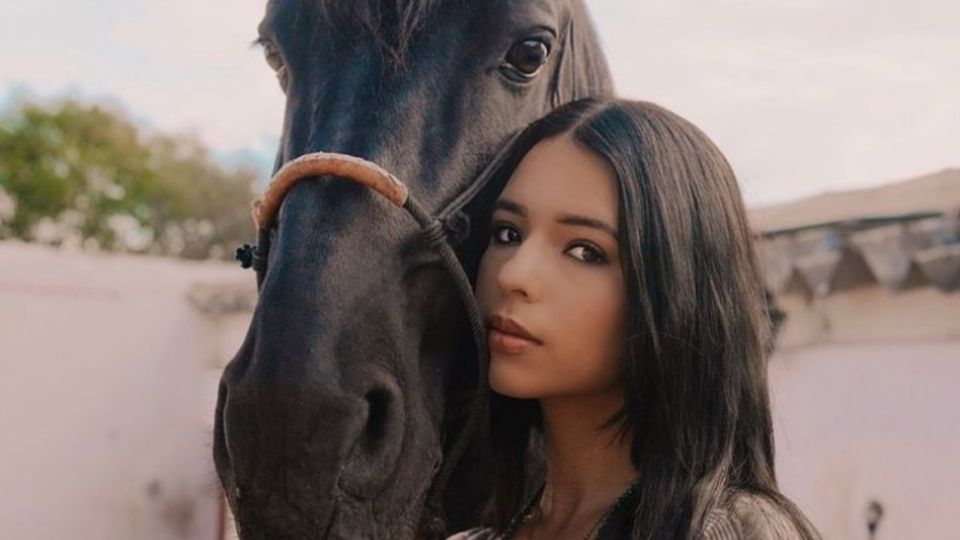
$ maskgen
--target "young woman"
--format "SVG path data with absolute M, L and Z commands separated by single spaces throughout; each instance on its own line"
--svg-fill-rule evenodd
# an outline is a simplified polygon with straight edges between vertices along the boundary
M 494 527 L 472 529 L 450 537 L 455 540 L 518 539 L 729 539 L 818 538 L 815 529 L 777 489 L 766 364 L 771 338 L 762 278 L 739 189 L 730 167 L 715 145 L 695 126 L 659 106 L 644 102 L 583 100 L 559 108 L 524 131 L 500 168 L 500 179 L 508 179 L 487 224 L 489 243 L 480 262 L 476 286 L 478 302 L 490 325 L 491 439 L 495 460 Z M 530 454 L 542 456 L 546 471 L 530 469 Z

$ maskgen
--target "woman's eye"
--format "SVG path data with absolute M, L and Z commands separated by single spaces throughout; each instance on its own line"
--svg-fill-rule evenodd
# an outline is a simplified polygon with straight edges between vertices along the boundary
M 584 245 L 577 245 L 568 250 L 568 253 L 571 253 L 577 259 L 587 263 L 596 263 L 605 262 L 606 260 L 603 254 L 597 249 Z
M 517 240 L 518 235 L 517 231 L 507 226 L 497 225 L 492 226 L 492 237 L 497 243 L 504 244 Z

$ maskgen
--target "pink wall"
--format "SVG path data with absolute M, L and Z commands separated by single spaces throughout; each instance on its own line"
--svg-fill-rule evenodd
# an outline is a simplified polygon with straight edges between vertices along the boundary
M 778 472 L 782 489 L 797 502 L 828 539 L 866 539 L 866 507 L 871 499 L 879 500 L 886 510 L 875 539 L 937 539 L 960 538 L 956 522 L 960 509 L 960 341 L 871 344 L 817 345 L 780 353 L 770 362 L 778 457 Z
M 223 361 L 217 321 L 203 314 L 186 299 L 187 291 L 198 282 L 253 278 L 233 267 L 220 264 L 192 264 L 144 257 L 67 255 L 36 246 L 0 243 L 0 423 L 3 427 L 0 449 L 0 537 L 14 539 L 215 539 L 219 516 L 218 489 L 212 466 L 209 441 L 218 372 Z

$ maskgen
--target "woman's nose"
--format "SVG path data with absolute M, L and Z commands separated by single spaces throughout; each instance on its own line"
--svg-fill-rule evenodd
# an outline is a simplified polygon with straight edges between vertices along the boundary
M 497 274 L 497 283 L 503 294 L 508 295 L 520 294 L 530 300 L 534 300 L 539 297 L 540 285 L 540 280 L 543 273 L 543 255 L 537 253 L 537 246 L 535 241 L 528 239 L 512 250 L 501 266 Z

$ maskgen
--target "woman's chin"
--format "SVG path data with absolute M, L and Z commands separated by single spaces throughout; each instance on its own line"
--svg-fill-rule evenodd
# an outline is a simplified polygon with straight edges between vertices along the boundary
M 508 375 L 500 373 L 496 369 L 491 369 L 490 374 L 490 388 L 494 391 L 501 395 L 517 399 L 530 399 L 539 397 L 539 393 L 536 388 L 532 385 L 513 374 Z

